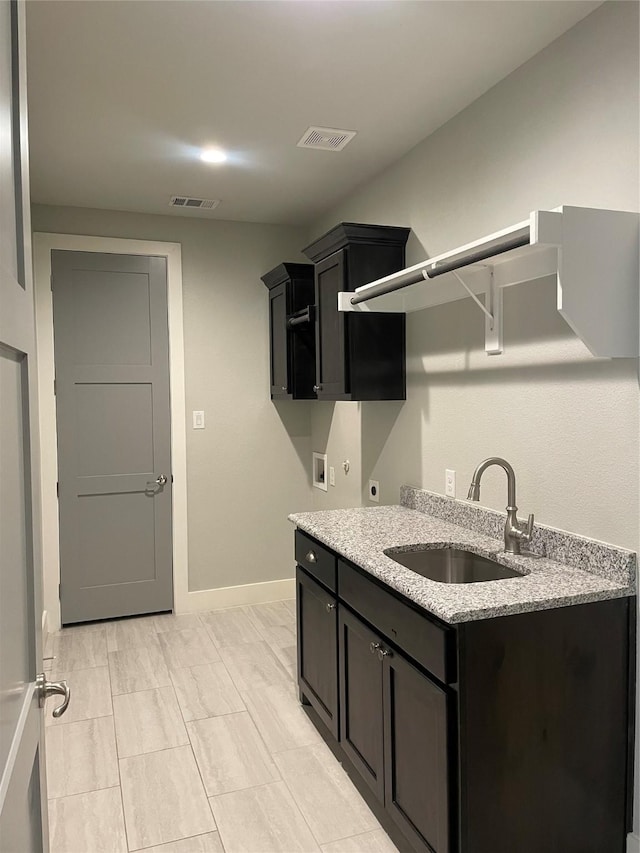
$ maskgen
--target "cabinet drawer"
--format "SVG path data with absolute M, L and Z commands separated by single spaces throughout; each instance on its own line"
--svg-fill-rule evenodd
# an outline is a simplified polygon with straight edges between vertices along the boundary
M 455 662 L 455 632 L 437 624 L 377 585 L 374 581 L 342 560 L 339 560 L 339 597 L 408 655 L 443 682 L 450 683 L 456 681 Z
M 295 556 L 296 562 L 315 578 L 332 591 L 337 591 L 337 564 L 335 554 L 301 531 L 296 529 L 295 536 Z

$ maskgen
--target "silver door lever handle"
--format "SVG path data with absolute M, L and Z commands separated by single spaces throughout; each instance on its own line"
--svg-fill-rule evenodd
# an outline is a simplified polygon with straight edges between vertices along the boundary
M 155 482 L 157 485 L 162 486 L 166 484 L 168 480 L 167 476 L 163 474 L 161 474 L 156 478 Z
M 53 710 L 53 717 L 58 718 L 64 714 L 68 707 L 71 697 L 71 690 L 66 680 L 58 682 L 53 682 L 47 681 L 45 673 L 40 673 L 36 679 L 36 687 L 38 694 L 38 701 L 39 707 L 43 707 L 46 699 L 53 695 L 60 695 L 64 697 L 62 703 Z

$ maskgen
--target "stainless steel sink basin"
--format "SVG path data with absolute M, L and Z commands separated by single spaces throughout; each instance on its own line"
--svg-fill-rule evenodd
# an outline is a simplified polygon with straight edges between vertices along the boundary
M 392 548 L 385 550 L 384 554 L 405 567 L 433 581 L 452 584 L 481 582 L 523 577 L 522 574 L 485 557 L 465 550 L 450 548 L 427 549 L 419 547 L 413 550 L 403 550 Z

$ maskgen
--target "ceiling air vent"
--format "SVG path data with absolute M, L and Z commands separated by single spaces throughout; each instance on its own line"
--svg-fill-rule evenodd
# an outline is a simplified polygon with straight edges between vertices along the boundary
M 334 151 L 340 151 L 356 136 L 356 131 L 341 130 L 332 128 L 320 127 L 309 127 L 297 144 L 297 147 Z
M 200 209 L 213 210 L 220 204 L 220 200 L 206 199 L 182 196 L 172 196 L 170 200 L 170 206 L 180 207 L 181 208 Z

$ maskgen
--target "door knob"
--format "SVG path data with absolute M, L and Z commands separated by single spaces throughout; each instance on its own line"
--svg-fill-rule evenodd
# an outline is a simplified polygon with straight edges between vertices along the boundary
M 53 717 L 58 718 L 64 714 L 68 707 L 71 696 L 71 690 L 66 680 L 58 682 L 53 682 L 47 681 L 45 673 L 40 673 L 36 679 L 36 688 L 38 695 L 38 701 L 39 707 L 43 707 L 46 699 L 53 695 L 60 695 L 64 697 L 62 703 L 53 710 Z
M 167 476 L 163 474 L 161 474 L 156 478 L 155 482 L 157 485 L 162 486 L 166 484 L 168 480 Z
M 331 602 L 330 602 L 326 604 L 326 610 L 327 612 L 331 612 L 336 609 L 336 604 Z
M 394 655 L 393 654 L 390 650 L 380 647 L 377 651 L 378 660 L 383 661 L 386 656 L 392 657 Z
M 370 644 L 370 650 L 371 654 L 375 654 L 377 650 L 381 649 L 380 643 L 374 642 L 372 641 Z

